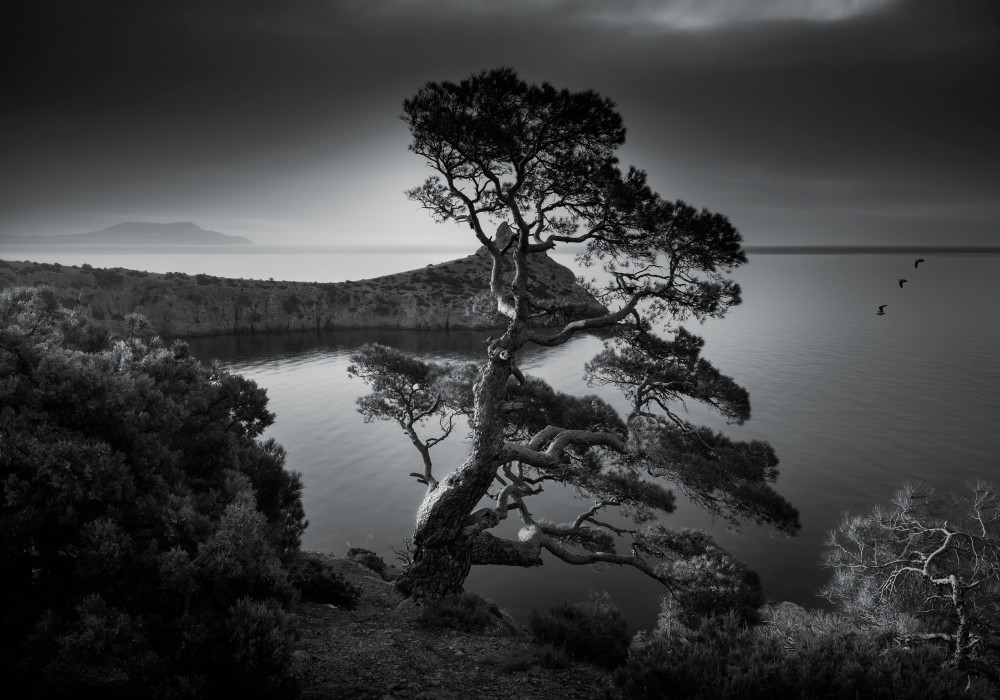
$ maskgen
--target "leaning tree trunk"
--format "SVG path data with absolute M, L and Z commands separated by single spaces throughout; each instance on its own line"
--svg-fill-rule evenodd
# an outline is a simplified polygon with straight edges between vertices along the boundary
M 494 353 L 484 367 L 474 391 L 475 399 L 472 442 L 469 455 L 460 467 L 440 481 L 436 487 L 428 491 L 418 512 L 413 541 L 414 552 L 412 560 L 397 581 L 396 587 L 410 597 L 439 597 L 447 594 L 461 592 L 472 563 L 472 544 L 477 533 L 462 533 L 469 523 L 469 517 L 492 483 L 501 460 L 503 439 L 499 408 L 511 370 L 511 364 Z

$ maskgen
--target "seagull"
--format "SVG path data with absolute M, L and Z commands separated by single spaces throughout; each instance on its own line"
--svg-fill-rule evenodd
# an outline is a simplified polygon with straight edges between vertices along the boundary
M 884 310 L 887 305 L 880 305 L 878 308 L 877 315 L 886 315 L 886 313 Z
M 925 259 L 921 258 L 919 258 L 914 261 L 914 266 L 916 269 L 921 262 L 925 262 Z
M 900 278 L 898 281 L 899 287 L 902 288 L 903 288 L 904 283 L 908 282 L 908 280 L 906 279 Z

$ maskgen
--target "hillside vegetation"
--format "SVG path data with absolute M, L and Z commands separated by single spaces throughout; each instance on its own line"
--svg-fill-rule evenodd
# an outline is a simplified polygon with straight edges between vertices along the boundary
M 226 278 L 171 272 L 163 274 L 116 268 L 106 269 L 43 263 L 0 261 L 0 287 L 52 285 L 63 303 L 72 306 L 84 304 L 95 319 L 119 319 L 129 312 L 142 313 L 162 336 L 177 337 L 230 333 L 349 328 L 454 329 L 487 329 L 503 325 L 493 306 L 483 280 L 489 280 L 490 258 L 481 250 L 470 256 L 424 268 L 365 280 L 334 283 L 314 283 Z M 577 283 L 572 271 L 542 254 L 533 256 L 533 285 L 541 298 L 560 305 L 563 315 L 590 316 L 603 312 L 603 307 Z

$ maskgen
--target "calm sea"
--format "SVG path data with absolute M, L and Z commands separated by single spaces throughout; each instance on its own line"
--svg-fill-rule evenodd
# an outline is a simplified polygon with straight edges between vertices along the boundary
M 750 391 L 754 417 L 743 427 L 733 428 L 690 403 L 691 417 L 738 437 L 770 440 L 782 462 L 777 488 L 801 510 L 803 529 L 797 538 L 774 536 L 750 524 L 736 532 L 684 503 L 665 522 L 678 527 L 701 527 L 760 573 L 768 598 L 821 607 L 816 593 L 830 574 L 819 563 L 823 539 L 844 512 L 860 513 L 888 500 L 906 480 L 920 480 L 943 490 L 961 490 L 969 479 L 1000 480 L 1000 256 L 930 255 L 918 270 L 908 255 L 755 255 L 736 275 L 746 300 L 725 319 L 694 328 L 706 338 L 705 356 Z M 407 474 L 417 470 L 418 456 L 398 427 L 385 423 L 365 425 L 354 404 L 366 386 L 346 376 L 350 354 L 365 342 L 380 341 L 429 357 L 476 360 L 483 355 L 485 333 L 354 332 L 205 338 L 189 342 L 196 356 L 218 361 L 266 386 L 277 421 L 268 432 L 289 450 L 288 466 L 303 473 L 307 516 L 306 548 L 343 553 L 350 545 L 371 548 L 389 561 L 408 535 L 424 489 Z M 208 255 L 127 253 L 134 258 L 70 259 L 54 250 L 48 258 L 3 252 L 2 258 L 205 273 L 240 277 L 337 281 L 400 271 L 448 258 L 441 254 L 312 251 L 224 252 Z M 583 599 L 590 589 L 608 590 L 636 627 L 651 627 L 658 609 L 659 587 L 630 569 L 570 567 L 550 558 L 542 569 L 476 568 L 467 586 L 518 614 L 567 599 Z M 519 365 L 565 391 L 598 393 L 625 408 L 608 390 L 586 388 L 581 378 L 583 363 L 602 347 L 598 340 L 583 336 L 558 349 L 526 352 Z M 535 512 L 556 521 L 569 519 L 588 506 L 568 492 L 552 489 Z M 454 438 L 434 450 L 439 473 L 457 465 L 464 455 L 461 438 Z M 885 316 L 874 314 L 880 304 L 887 304 Z M 903 276 L 910 281 L 901 290 L 896 281 Z

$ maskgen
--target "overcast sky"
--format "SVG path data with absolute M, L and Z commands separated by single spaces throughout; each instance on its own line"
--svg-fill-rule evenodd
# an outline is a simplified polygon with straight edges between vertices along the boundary
M 463 242 L 468 230 L 435 224 L 402 194 L 429 174 L 407 149 L 408 131 L 400 119 L 401 103 L 427 81 L 459 80 L 474 72 L 509 64 L 526 80 L 575 89 L 593 88 L 617 103 L 629 132 L 621 161 L 646 169 L 660 194 L 727 214 L 750 244 L 1000 244 L 1000 3 L 995 0 L 370 0 L 203 0 L 29 2 L 4 20 L 6 106 L 0 114 L 0 234 L 77 233 L 128 221 L 184 221 L 265 243 L 296 241 L 384 245 Z

